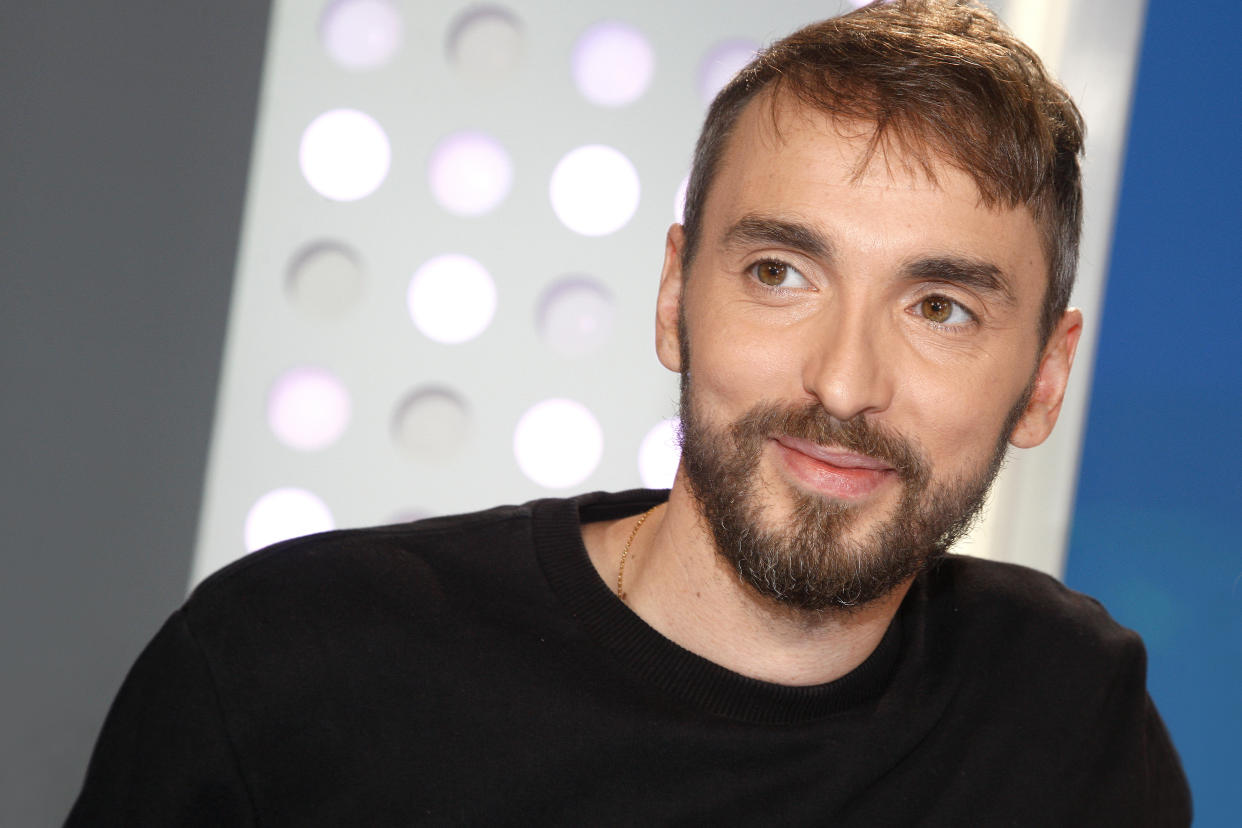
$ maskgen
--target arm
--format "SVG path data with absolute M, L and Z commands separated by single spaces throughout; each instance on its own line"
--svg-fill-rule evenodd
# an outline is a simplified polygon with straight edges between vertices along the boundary
M 220 708 L 216 687 L 208 666 L 180 611 L 174 614 L 142 653 L 123 684 L 113 704 L 91 758 L 83 788 L 67 820 L 66 826 L 245 826 L 254 825 L 252 804 Z
M 1082 781 L 1089 783 L 1083 790 L 1079 813 L 1087 815 L 1093 824 L 1119 824 L 1111 821 L 1124 813 L 1126 824 L 1152 826 L 1190 826 L 1192 817 L 1192 806 L 1189 786 L 1178 755 L 1165 726 L 1146 688 L 1146 651 L 1136 634 L 1130 633 L 1124 656 L 1085 739 L 1085 759 Z

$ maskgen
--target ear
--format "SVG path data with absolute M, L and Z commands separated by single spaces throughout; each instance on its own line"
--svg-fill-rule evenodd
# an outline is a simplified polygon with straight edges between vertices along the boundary
M 684 283 L 682 267 L 682 255 L 685 239 L 683 226 L 679 224 L 672 224 L 669 229 L 666 238 L 666 245 L 657 302 L 656 325 L 656 349 L 660 362 L 672 372 L 681 372 L 681 360 L 678 324 Z
M 1072 308 L 1066 310 L 1048 339 L 1036 374 L 1031 397 L 1024 412 L 1019 419 L 1010 436 L 1010 443 L 1019 448 L 1029 448 L 1040 444 L 1049 436 L 1058 418 L 1082 328 L 1082 315 L 1080 310 Z

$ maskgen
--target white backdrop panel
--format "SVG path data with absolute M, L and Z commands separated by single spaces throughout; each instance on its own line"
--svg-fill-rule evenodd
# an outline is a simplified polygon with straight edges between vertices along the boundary
M 257 130 L 192 583 L 261 542 L 295 531 L 379 523 L 597 488 L 616 489 L 661 481 L 639 474 L 640 445 L 652 428 L 675 414 L 676 380 L 654 358 L 652 321 L 664 239 L 705 108 L 704 78 L 728 66 L 713 56 L 722 44 L 765 44 L 805 23 L 853 7 L 849 2 L 539 3 L 478 4 L 348 0 L 327 3 L 275 0 Z M 1087 297 L 1089 322 L 1096 318 L 1141 10 L 1130 3 L 1065 3 L 997 3 L 1066 74 L 1094 129 L 1090 151 L 1088 217 L 1079 297 Z M 1056 445 L 1006 468 L 991 512 L 966 549 L 1059 571 L 1076 470 L 1086 376 L 1077 383 Z M 548 194 L 553 171 L 568 152 L 589 144 L 611 147 L 631 161 L 640 183 L 636 212 L 616 231 L 586 236 L 561 221 Z M 650 47 L 591 95 L 577 86 L 572 66 L 584 34 L 608 20 Z M 525 469 L 514 449 L 515 431 L 525 412 L 545 400 L 568 400 L 595 417 L 602 447 L 567 425 L 526 423 L 536 459 L 564 455 L 558 469 Z M 469 132 L 474 162 L 444 169 L 475 177 L 466 191 L 448 196 L 430 164 L 447 137 Z M 343 121 L 364 127 L 357 150 L 305 132 L 322 114 L 342 109 L 364 114 Z M 494 294 L 476 270 L 421 280 L 410 316 L 410 282 L 425 264 L 444 256 L 470 257 L 490 276 Z M 317 499 L 301 524 L 295 521 L 301 492 Z M 338 167 L 302 169 L 315 150 Z M 272 510 L 252 512 L 266 493 L 298 490 L 263 502 Z M 617 52 L 602 52 L 604 66 L 618 66 Z M 1089 337 L 1080 359 L 1089 366 L 1094 338 Z M 605 212 L 625 199 L 617 193 L 604 200 Z M 1002 536 L 993 526 L 1019 527 Z

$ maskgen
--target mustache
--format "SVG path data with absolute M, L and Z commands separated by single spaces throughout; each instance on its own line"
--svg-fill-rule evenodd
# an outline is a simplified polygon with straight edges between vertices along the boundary
M 730 434 L 740 449 L 757 448 L 763 439 L 779 435 L 785 435 L 875 458 L 892 467 L 901 480 L 917 485 L 926 483 L 930 477 L 929 465 L 914 443 L 887 427 L 869 420 L 861 414 L 844 421 L 831 415 L 820 405 L 812 401 L 799 406 L 784 406 L 770 402 L 757 404 L 730 427 Z

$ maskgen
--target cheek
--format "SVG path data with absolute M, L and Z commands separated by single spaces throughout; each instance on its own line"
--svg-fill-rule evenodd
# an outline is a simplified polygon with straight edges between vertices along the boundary
M 923 374 L 903 384 L 904 392 L 894 406 L 892 424 L 919 441 L 933 466 L 950 474 L 972 471 L 991 457 L 1011 409 L 1020 398 L 1028 377 L 1017 383 L 1012 373 L 993 370 L 957 371 L 942 370 Z
M 763 329 L 739 324 L 734 316 L 722 313 L 706 313 L 693 320 L 688 318 L 690 349 L 690 365 L 695 389 L 701 400 L 709 398 L 728 407 L 733 414 L 746 410 L 760 402 L 787 398 L 798 389 L 790 386 L 790 376 L 796 376 L 797 372 L 787 348 L 783 347 L 780 335 L 769 328 Z

